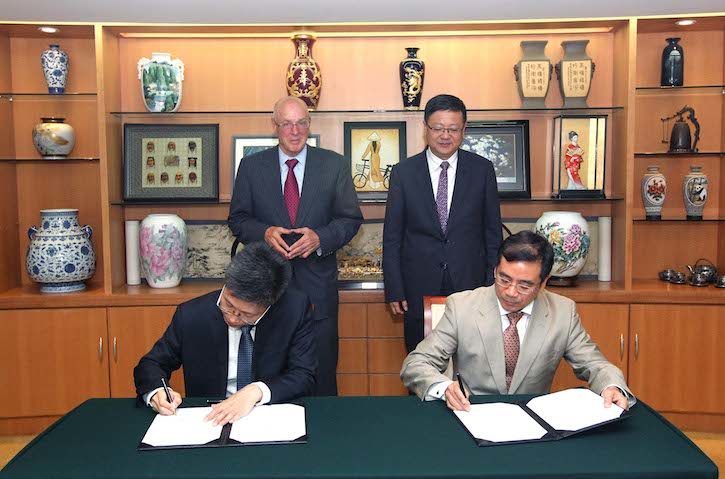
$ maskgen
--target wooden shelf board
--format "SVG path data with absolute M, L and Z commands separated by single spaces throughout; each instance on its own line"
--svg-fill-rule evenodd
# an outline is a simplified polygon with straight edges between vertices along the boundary
M 630 303 L 674 303 L 697 304 L 725 304 L 725 288 L 716 288 L 712 285 L 704 287 L 696 287 L 686 284 L 680 285 L 664 282 L 657 279 L 640 279 L 634 278 L 630 298 Z

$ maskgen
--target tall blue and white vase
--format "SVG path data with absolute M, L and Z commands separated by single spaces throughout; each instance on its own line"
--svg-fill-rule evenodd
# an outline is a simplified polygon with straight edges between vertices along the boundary
M 555 211 L 547 211 L 536 222 L 535 231 L 547 239 L 554 249 L 554 263 L 551 273 L 551 278 L 548 284 L 556 286 L 574 286 L 576 282 L 576 277 L 582 270 L 588 257 L 591 241 L 587 223 L 579 212 Z
M 92 277 L 95 272 L 96 260 L 91 240 L 92 228 L 88 225 L 80 226 L 78 220 L 78 209 L 48 209 L 40 211 L 40 227 L 31 226 L 28 231 L 30 241 L 26 258 L 26 266 L 29 277 L 34 281 L 40 283 L 40 291 L 44 293 L 65 293 L 84 290 L 86 286 L 84 281 Z
M 145 106 L 150 112 L 174 112 L 179 109 L 182 97 L 182 83 L 184 79 L 184 63 L 179 59 L 172 59 L 170 53 L 152 53 L 151 59 L 142 57 L 137 63 L 138 77 L 141 82 L 141 91 Z
M 69 57 L 67 53 L 61 49 L 59 45 L 55 44 L 51 44 L 48 49 L 42 52 L 41 57 L 41 63 L 48 89 L 49 94 L 63 94 L 65 90 L 69 69 Z
M 185 269 L 187 253 L 187 226 L 181 218 L 173 214 L 151 214 L 141 222 L 139 234 L 139 247 L 142 271 L 149 286 L 156 288 L 168 288 L 177 286 L 181 280 Z

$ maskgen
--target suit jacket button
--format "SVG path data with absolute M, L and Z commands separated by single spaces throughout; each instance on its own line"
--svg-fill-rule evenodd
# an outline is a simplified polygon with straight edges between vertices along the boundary
M 448 266 L 447 263 L 443 262 L 445 263 L 441 263 L 441 268 L 442 270 L 446 270 Z

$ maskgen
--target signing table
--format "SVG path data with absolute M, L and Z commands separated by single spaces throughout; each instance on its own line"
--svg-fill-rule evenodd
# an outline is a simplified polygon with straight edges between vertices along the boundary
M 717 478 L 717 467 L 682 433 L 642 402 L 633 407 L 629 419 L 559 441 L 487 447 L 477 447 L 472 439 L 442 402 L 422 402 L 413 397 L 341 397 L 337 398 L 307 398 L 300 401 L 307 408 L 307 444 L 271 445 L 174 450 L 137 451 L 138 443 L 155 415 L 151 410 L 135 407 L 133 399 L 94 399 L 86 402 L 65 416 L 30 443 L 0 473 L 0 478 L 278 478 L 372 478 L 395 477 L 418 478 L 472 478 L 476 477 L 519 478 L 553 477 L 602 478 Z M 526 399 L 531 396 L 475 397 L 473 402 L 510 401 Z M 186 399 L 185 404 L 202 405 L 200 400 Z

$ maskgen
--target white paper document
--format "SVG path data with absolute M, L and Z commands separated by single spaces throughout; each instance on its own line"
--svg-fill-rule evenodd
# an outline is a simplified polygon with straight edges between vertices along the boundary
M 301 406 L 292 404 L 257 405 L 248 415 L 233 423 L 229 438 L 243 443 L 292 441 L 306 435 L 305 409 Z
M 475 438 L 495 442 L 501 442 L 540 439 L 548 432 L 543 428 L 518 405 L 505 403 L 472 404 L 469 411 L 454 411 L 464 425 Z
M 141 442 L 153 446 L 201 445 L 206 444 L 219 438 L 222 430 L 222 425 L 217 426 L 211 421 L 203 420 L 211 411 L 211 407 L 192 407 L 190 408 L 178 408 L 175 415 L 165 416 L 157 414 L 147 431 Z
M 569 389 L 534 398 L 527 403 L 528 407 L 556 430 L 573 431 L 579 430 L 620 417 L 625 410 L 615 404 L 608 408 L 604 408 L 604 398 L 588 389 Z

